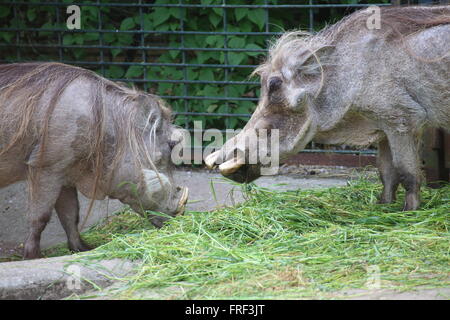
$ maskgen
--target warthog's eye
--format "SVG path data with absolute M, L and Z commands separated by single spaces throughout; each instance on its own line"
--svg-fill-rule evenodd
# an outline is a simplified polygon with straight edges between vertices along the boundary
M 283 82 L 281 78 L 279 77 L 273 77 L 269 79 L 268 90 L 269 88 L 269 95 L 274 92 L 281 88 L 282 82 Z
M 176 146 L 178 142 L 176 141 L 170 140 L 169 143 L 169 147 L 171 151 Z
M 169 140 L 168 144 L 171 151 L 180 141 L 170 140 Z

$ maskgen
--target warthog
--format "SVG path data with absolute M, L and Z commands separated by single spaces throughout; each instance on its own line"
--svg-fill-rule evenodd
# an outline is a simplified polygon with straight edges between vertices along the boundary
M 364 147 L 378 142 L 378 160 L 380 176 L 384 186 L 379 202 L 388 203 L 393 202 L 399 182 L 403 185 L 406 191 L 404 210 L 415 210 L 420 206 L 419 193 L 421 179 L 419 155 L 420 136 L 425 126 L 450 129 L 450 6 L 445 6 L 431 7 L 396 7 L 380 9 L 380 29 L 369 29 L 367 22 L 374 18 L 374 13 L 368 9 L 359 11 L 314 35 L 306 35 L 300 32 L 290 32 L 283 35 L 271 46 L 267 60 L 254 71 L 261 77 L 261 96 L 257 108 L 241 133 L 228 141 L 221 149 L 204 159 L 207 166 L 212 167 L 218 164 L 223 175 L 240 182 L 252 181 L 260 176 L 261 162 L 248 164 L 248 151 L 256 148 L 256 142 L 248 139 L 256 131 L 278 129 L 280 138 L 279 147 L 280 161 L 300 151 L 310 141 L 329 144 L 343 144 Z
M 77 190 L 91 199 L 102 199 L 107 196 L 118 200 L 140 213 L 149 210 L 159 211 L 172 216 L 183 212 L 187 198 L 187 188 L 175 187 L 172 182 L 170 157 L 171 145 L 178 143 L 169 139 L 177 136 L 175 127 L 171 123 L 170 111 L 158 97 L 124 87 L 103 78 L 88 70 L 58 63 L 21 63 L 0 66 L 0 188 L 21 180 L 27 180 L 30 194 L 29 209 L 30 230 L 24 246 L 24 258 L 35 258 L 40 256 L 40 236 L 50 218 L 54 207 L 67 236 L 69 248 L 75 252 L 89 249 L 81 239 L 78 229 L 79 213 Z M 154 225 L 160 226 L 165 217 L 154 215 L 150 218 Z

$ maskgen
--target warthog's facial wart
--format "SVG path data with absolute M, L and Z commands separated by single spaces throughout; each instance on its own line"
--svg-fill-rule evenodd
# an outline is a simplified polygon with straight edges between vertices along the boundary
M 142 200 L 144 210 L 149 210 L 165 212 L 172 216 L 183 214 L 185 210 L 185 206 L 188 199 L 188 188 L 184 187 L 173 187 L 169 178 L 162 173 L 147 169 L 143 169 L 144 182 L 145 186 L 144 196 Z M 161 227 L 163 223 L 168 218 L 161 216 L 152 215 L 150 219 L 153 224 L 158 227 Z
M 158 173 L 152 170 L 143 169 L 144 180 L 146 188 L 145 192 L 146 198 L 153 200 L 155 203 L 159 203 L 162 201 L 166 200 L 170 193 L 171 184 L 167 176 L 161 173 Z

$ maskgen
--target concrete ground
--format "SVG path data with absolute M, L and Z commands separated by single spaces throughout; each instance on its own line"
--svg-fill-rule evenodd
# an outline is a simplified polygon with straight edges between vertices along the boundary
M 21 254 L 23 243 L 27 235 L 28 230 L 27 219 L 27 196 L 26 185 L 23 181 L 2 189 L 0 189 L 0 258 L 16 254 Z M 66 241 L 66 235 L 60 224 L 55 211 L 48 225 L 42 234 L 41 243 L 41 248 L 47 248 L 61 242 Z M 85 229 L 96 223 L 101 219 L 123 207 L 123 206 L 118 200 L 107 200 L 103 201 L 95 201 L 93 210 L 86 223 Z M 82 222 L 84 215 L 87 211 L 89 200 L 80 194 L 79 195 L 82 217 Z
M 71 256 L 53 258 L 0 263 L 0 300 L 7 299 L 61 299 L 65 298 L 74 299 L 117 299 L 113 291 L 122 285 L 114 279 L 121 278 L 134 272 L 136 265 L 132 262 L 116 259 L 80 264 Z M 357 289 L 335 292 L 331 292 L 319 297 L 306 297 L 299 294 L 299 299 L 320 299 L 379 300 L 450 300 L 450 288 L 438 288 L 430 289 L 418 287 L 414 290 L 403 292 L 390 289 Z M 176 299 L 183 296 L 185 291 L 182 286 L 175 286 L 160 288 L 145 289 L 135 292 L 135 298 L 144 299 Z M 94 285 L 104 289 L 100 292 L 94 288 Z
M 187 210 L 202 211 L 212 210 L 218 206 L 233 205 L 243 200 L 239 185 L 233 185 L 224 181 L 221 175 L 203 170 L 177 170 L 174 174 L 177 185 L 188 186 L 190 193 Z M 27 234 L 26 204 L 27 200 L 26 184 L 22 182 L 0 189 L 0 258 L 21 253 L 22 247 Z M 303 175 L 297 174 L 260 177 L 256 182 L 257 185 L 280 190 L 289 190 L 312 188 L 316 188 L 345 185 L 346 178 L 307 178 Z M 104 200 L 95 202 L 94 208 L 85 225 L 85 229 L 111 214 L 121 209 L 123 205 L 117 200 Z M 42 234 L 41 248 L 45 249 L 56 244 L 66 241 L 66 236 L 55 214 L 53 214 L 50 222 Z M 81 213 L 83 221 L 90 201 L 80 194 Z M 212 184 L 214 188 L 215 198 L 212 190 Z

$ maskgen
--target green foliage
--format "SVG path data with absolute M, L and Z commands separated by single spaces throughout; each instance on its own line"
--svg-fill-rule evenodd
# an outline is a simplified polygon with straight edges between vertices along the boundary
M 224 35 L 219 32 L 276 32 L 296 28 L 308 29 L 310 23 L 309 9 L 300 9 L 224 8 L 132 7 L 104 7 L 88 6 L 95 1 L 78 1 L 86 4 L 81 6 L 81 33 L 67 30 L 65 24 L 67 17 L 64 7 L 33 5 L 33 0 L 29 4 L 16 6 L 0 5 L 1 27 L 47 29 L 28 32 L 0 31 L 0 42 L 8 44 L 35 44 L 27 47 L 2 47 L 5 61 L 30 60 L 36 61 L 57 60 L 71 62 L 94 70 L 104 76 L 117 80 L 136 83 L 141 88 L 166 97 L 174 110 L 181 112 L 209 112 L 212 116 L 179 116 L 176 120 L 177 124 L 193 127 L 192 120 L 202 120 L 204 127 L 227 128 L 243 127 L 248 118 L 214 116 L 214 113 L 232 113 L 249 114 L 254 110 L 259 91 L 257 79 L 247 79 L 253 68 L 223 67 L 217 65 L 257 65 L 264 58 L 265 52 L 260 50 L 267 48 L 267 41 L 270 37 L 262 35 Z M 336 9 L 313 9 L 315 28 L 320 29 L 328 21 L 336 21 L 350 10 Z M 228 0 L 226 4 L 252 5 L 265 4 L 309 4 L 308 0 L 297 1 L 259 0 Z M 221 5 L 223 0 L 183 0 L 184 4 Z M 231 98 L 223 100 L 213 99 L 170 99 L 169 96 L 201 96 Z M 164 34 L 144 31 L 182 31 L 207 32 L 203 34 Z M 178 4 L 180 0 L 155 0 L 154 4 Z M 171 47 L 171 50 L 147 49 L 143 50 L 137 47 Z M 202 81 L 194 83 L 163 82 L 167 80 Z M 193 64 L 187 68 L 163 65 L 165 64 Z M 164 64 L 159 66 L 142 66 L 140 62 Z M 234 101 L 234 97 L 251 99 L 246 101 Z M 313 3 L 331 3 L 336 1 L 326 0 Z M 358 0 L 347 0 L 343 3 L 356 3 Z M 65 47 L 60 51 L 57 46 L 60 42 Z M 227 84 L 228 81 L 240 82 L 244 84 Z M 109 32 L 94 32 L 100 28 Z M 55 47 L 40 47 L 41 43 Z M 51 28 L 62 31 L 52 33 Z M 69 5 L 71 0 L 63 0 Z M 181 46 L 188 50 L 178 50 Z M 216 66 L 197 66 L 209 64 Z M 215 81 L 226 83 L 207 83 Z M 141 30 L 145 33 L 132 32 Z M 104 62 L 98 65 L 91 63 Z M 112 65 L 107 62 L 117 63 Z

